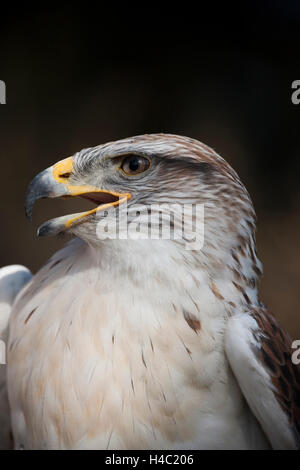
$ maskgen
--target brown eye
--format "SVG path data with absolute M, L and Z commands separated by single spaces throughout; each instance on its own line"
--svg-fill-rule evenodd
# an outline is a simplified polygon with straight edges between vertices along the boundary
M 146 158 L 136 155 L 130 155 L 132 156 L 127 156 L 123 161 L 121 167 L 123 171 L 123 172 L 129 175 L 133 175 L 141 173 L 147 170 L 150 166 L 150 161 Z

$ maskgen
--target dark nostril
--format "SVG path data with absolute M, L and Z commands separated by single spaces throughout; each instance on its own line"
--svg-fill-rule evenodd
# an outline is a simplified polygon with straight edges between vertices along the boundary
M 64 173 L 59 175 L 60 179 L 61 178 L 67 179 L 70 178 L 70 177 L 72 173 L 68 172 L 69 173 Z

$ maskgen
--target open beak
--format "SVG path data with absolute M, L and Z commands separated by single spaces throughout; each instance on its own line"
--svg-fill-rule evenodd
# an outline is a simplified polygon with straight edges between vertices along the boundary
M 109 208 L 117 206 L 129 199 L 131 195 L 127 193 L 122 194 L 86 185 L 81 186 L 73 185 L 70 182 L 73 170 L 73 156 L 61 161 L 37 175 L 30 184 L 27 191 L 25 208 L 27 217 L 31 220 L 32 216 L 33 206 L 38 199 L 45 198 L 54 198 L 81 197 L 93 202 L 98 206 L 95 209 L 85 212 L 60 217 L 49 221 L 42 225 L 38 230 L 38 237 L 55 235 L 65 231 L 71 227 L 80 223 L 87 217 Z

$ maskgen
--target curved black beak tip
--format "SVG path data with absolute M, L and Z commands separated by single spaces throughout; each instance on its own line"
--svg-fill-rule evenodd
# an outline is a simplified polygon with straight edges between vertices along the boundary
M 35 200 L 34 198 L 26 198 L 25 208 L 25 212 L 26 218 L 30 221 L 28 222 L 32 222 L 32 216 L 33 208 Z
M 48 235 L 49 235 L 49 225 L 50 224 L 46 223 L 40 227 L 39 228 L 37 231 L 37 236 L 38 238 L 45 237 Z
M 38 177 L 35 177 L 29 185 L 27 191 L 26 190 L 25 203 L 25 213 L 27 218 L 31 223 L 32 221 L 32 214 L 34 205 L 36 201 L 40 196 L 40 188 L 39 181 Z
M 46 197 L 48 197 L 51 191 L 51 186 L 52 182 L 49 182 L 49 170 L 45 170 L 37 175 L 30 183 L 26 192 L 25 201 L 25 213 L 30 222 L 32 221 L 32 214 L 34 205 L 37 200 Z

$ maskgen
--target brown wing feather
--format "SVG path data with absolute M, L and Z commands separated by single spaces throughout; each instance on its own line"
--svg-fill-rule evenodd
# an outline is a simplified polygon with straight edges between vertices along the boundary
M 261 362 L 268 370 L 274 387 L 274 393 L 281 407 L 288 417 L 291 427 L 294 431 L 296 440 L 300 443 L 300 366 L 292 363 L 292 356 L 293 352 L 292 345 L 292 341 L 288 334 L 283 330 L 274 316 L 264 306 L 259 309 L 252 310 L 251 314 L 258 324 L 261 332 L 255 334 L 256 340 L 260 343 L 261 348 L 256 350 L 256 354 L 258 354 Z

